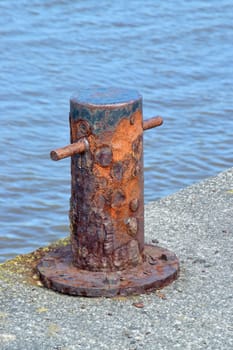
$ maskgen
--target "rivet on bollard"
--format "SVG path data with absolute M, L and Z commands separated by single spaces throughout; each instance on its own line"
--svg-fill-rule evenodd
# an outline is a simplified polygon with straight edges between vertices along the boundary
M 179 270 L 179 263 L 175 254 L 166 249 L 157 246 L 144 244 L 144 211 L 143 152 L 143 131 L 161 125 L 163 121 L 161 117 L 154 117 L 143 122 L 142 111 L 142 98 L 135 90 L 117 89 L 91 89 L 78 92 L 77 96 L 70 98 L 70 114 L 71 144 L 51 152 L 51 158 L 56 161 L 71 156 L 71 189 L 70 210 L 71 244 L 65 247 L 61 247 L 49 253 L 42 259 L 37 267 L 41 280 L 45 286 L 56 291 L 72 295 L 87 296 L 101 296 L 112 297 L 118 295 L 125 295 L 145 293 L 163 287 L 177 278 Z

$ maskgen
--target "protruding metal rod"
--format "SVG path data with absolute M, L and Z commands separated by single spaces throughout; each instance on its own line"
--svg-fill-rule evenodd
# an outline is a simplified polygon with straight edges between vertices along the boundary
M 51 159 L 55 161 L 63 159 L 67 157 L 72 156 L 75 154 L 82 153 L 88 149 L 88 142 L 86 138 L 83 138 L 74 143 L 61 148 L 59 148 L 50 152 L 50 155 Z
M 162 117 L 158 116 L 157 117 L 153 117 L 149 119 L 144 121 L 143 124 L 143 130 L 151 129 L 152 128 L 157 127 L 163 124 L 163 120 Z

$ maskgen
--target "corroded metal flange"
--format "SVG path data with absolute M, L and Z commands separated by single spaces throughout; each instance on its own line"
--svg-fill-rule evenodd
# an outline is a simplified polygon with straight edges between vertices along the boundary
M 150 292 L 163 287 L 175 280 L 177 278 L 179 270 L 179 264 L 176 255 L 168 250 L 157 246 L 149 245 L 144 245 L 143 262 L 134 267 L 119 271 L 89 271 L 80 269 L 73 265 L 72 261 L 73 259 L 71 245 L 57 249 L 45 256 L 37 268 L 42 281 L 45 286 L 59 292 L 72 295 L 79 296 L 99 297 L 100 296 L 108 297 L 134 295 Z

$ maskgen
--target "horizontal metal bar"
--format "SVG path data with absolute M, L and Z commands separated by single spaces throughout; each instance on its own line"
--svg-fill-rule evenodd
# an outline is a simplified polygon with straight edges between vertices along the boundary
M 143 124 L 143 130 L 147 130 L 152 128 L 157 127 L 163 124 L 163 120 L 162 117 L 158 116 L 157 117 L 153 117 L 149 119 L 144 121 Z
M 72 156 L 76 154 L 85 152 L 88 148 L 88 142 L 86 138 L 83 138 L 74 143 L 61 148 L 59 148 L 50 152 L 50 156 L 52 160 L 56 161 Z

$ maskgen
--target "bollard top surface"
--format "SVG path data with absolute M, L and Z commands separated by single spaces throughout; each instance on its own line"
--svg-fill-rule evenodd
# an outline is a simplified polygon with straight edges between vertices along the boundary
M 79 90 L 71 96 L 71 102 L 80 104 L 95 105 L 106 105 L 127 104 L 136 100 L 142 99 L 142 96 L 135 90 L 120 88 L 110 87 L 108 88 L 92 88 Z
M 93 131 L 96 135 L 101 133 L 106 130 L 113 130 L 121 119 L 130 119 L 133 114 L 138 111 L 142 112 L 142 96 L 135 90 L 130 90 L 122 88 L 110 87 L 106 88 L 95 88 L 81 89 L 77 91 L 70 100 L 70 117 L 71 123 L 76 123 L 81 120 L 89 123 Z

